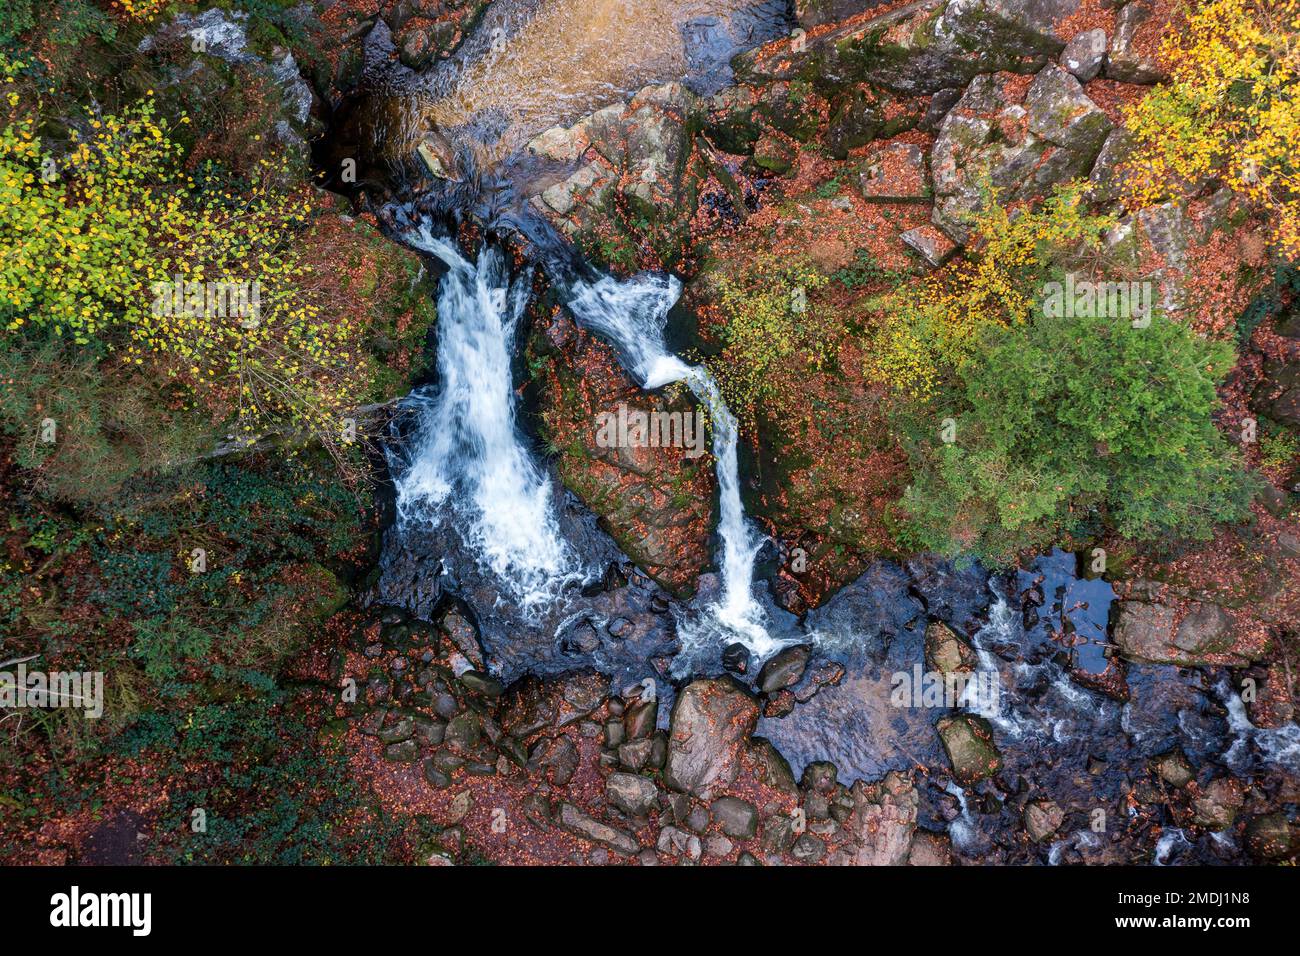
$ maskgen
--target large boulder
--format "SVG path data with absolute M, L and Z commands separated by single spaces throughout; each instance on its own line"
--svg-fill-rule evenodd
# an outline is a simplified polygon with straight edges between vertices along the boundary
M 1036 76 L 1027 93 L 1026 102 L 1029 113 L 1029 129 L 1036 135 L 1059 147 L 1079 153 L 1091 167 L 1114 125 L 1106 115 L 1084 92 L 1079 80 L 1071 74 L 1049 65 Z
M 832 864 L 863 866 L 898 866 L 908 863 L 917 819 L 919 796 L 910 775 L 890 771 L 879 783 L 867 784 L 858 780 L 849 791 L 854 806 L 841 831 L 850 839 L 831 856 Z
M 991 726 L 982 718 L 963 714 L 942 718 L 936 725 L 943 746 L 953 770 L 954 778 L 964 786 L 969 786 L 993 775 L 1001 768 L 1001 757 L 992 742 Z
M 674 789 L 709 801 L 732 783 L 740 768 L 741 753 L 758 720 L 759 708 L 757 701 L 746 691 L 727 679 L 701 679 L 691 683 L 679 694 L 671 717 L 668 755 L 664 773 L 665 784 Z
M 1206 664 L 1242 665 L 1248 662 L 1247 658 L 1237 653 L 1234 647 L 1235 625 L 1233 617 L 1220 606 L 1193 601 L 1184 608 L 1162 603 L 1138 600 L 1124 600 L 1117 603 L 1117 615 L 1111 639 L 1126 659 L 1139 662 L 1192 666 Z
M 734 64 L 741 77 L 756 80 L 805 78 L 825 89 L 843 89 L 863 81 L 906 96 L 927 95 L 964 86 L 979 74 L 1006 70 L 1031 74 L 1064 49 L 1067 40 L 1059 32 L 1060 23 L 1079 9 L 1081 0 L 919 0 L 870 18 L 857 18 L 809 37 L 798 33 L 789 43 L 771 44 L 736 58 Z

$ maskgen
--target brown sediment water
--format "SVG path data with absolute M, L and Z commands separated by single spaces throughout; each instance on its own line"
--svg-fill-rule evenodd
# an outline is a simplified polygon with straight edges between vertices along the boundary
M 463 54 L 422 76 L 405 97 L 413 134 L 431 127 L 458 145 L 472 143 L 481 165 L 492 167 L 515 153 L 535 135 L 557 124 L 566 124 L 603 107 L 622 100 L 633 91 L 651 83 L 686 79 L 708 82 L 709 74 L 725 71 L 727 61 L 734 53 L 786 32 L 784 4 L 770 0 L 496 0 L 465 45 Z

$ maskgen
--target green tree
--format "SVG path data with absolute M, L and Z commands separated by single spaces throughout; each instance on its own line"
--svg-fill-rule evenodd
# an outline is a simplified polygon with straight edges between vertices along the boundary
M 1208 538 L 1216 523 L 1245 516 L 1252 484 L 1210 417 L 1217 404 L 1216 387 L 1234 363 L 1231 345 L 1204 340 L 1177 322 L 1157 314 L 1144 329 L 1116 317 L 1038 317 L 1026 326 L 989 330 L 950 397 L 955 414 L 944 412 L 942 400 L 928 405 L 912 426 L 924 418 L 932 439 L 912 443 L 915 478 L 902 500 L 913 544 L 946 552 L 971 550 L 996 563 L 1010 562 L 1020 550 L 1045 546 L 1074 532 L 1112 529 L 1128 539 Z M 943 418 L 950 419 L 946 443 L 941 434 Z

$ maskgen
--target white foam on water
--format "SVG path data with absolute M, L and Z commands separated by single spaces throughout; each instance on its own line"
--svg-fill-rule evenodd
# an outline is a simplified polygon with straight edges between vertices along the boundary
M 720 505 L 719 534 L 722 541 L 721 569 L 724 594 L 711 611 L 714 619 L 688 626 L 682 636 L 684 645 L 693 640 L 711 640 L 724 636 L 740 642 L 759 658 L 768 657 L 785 644 L 768 633 L 764 612 L 752 596 L 754 561 L 764 539 L 753 530 L 745 516 L 740 494 L 737 449 L 739 424 L 726 405 L 716 382 L 704 367 L 689 365 L 668 351 L 664 343 L 664 328 L 668 313 L 680 295 L 681 283 L 675 277 L 643 275 L 620 283 L 609 277 L 575 285 L 569 307 L 581 326 L 607 337 L 620 352 L 624 366 L 648 390 L 683 381 L 710 412 Z
M 472 265 L 449 240 L 433 235 L 427 222 L 405 236 L 412 245 L 439 258 L 450 267 L 438 286 L 438 381 L 434 387 L 417 390 L 404 403 L 418 412 L 418 428 L 394 463 L 398 523 L 442 520 L 448 510 L 456 517 L 458 530 L 483 567 L 504 583 L 526 614 L 554 601 L 565 584 L 583 576 L 579 561 L 561 535 L 551 499 L 551 485 L 521 443 L 516 421 L 516 398 L 511 377 L 511 357 L 519 320 L 526 306 L 529 282 L 526 275 L 512 284 L 501 252 L 485 245 Z
M 1216 689 L 1228 712 L 1229 729 L 1234 733 L 1236 739 L 1225 754 L 1225 760 L 1231 767 L 1245 757 L 1250 743 L 1254 743 L 1267 761 L 1294 772 L 1300 772 L 1300 726 L 1293 722 L 1272 729 L 1258 728 L 1250 722 L 1245 704 L 1226 679 L 1217 684 Z

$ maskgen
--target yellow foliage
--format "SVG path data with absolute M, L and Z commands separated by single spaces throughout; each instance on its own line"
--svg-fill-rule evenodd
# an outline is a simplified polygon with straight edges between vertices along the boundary
M 972 353 L 981 332 L 991 327 L 1024 323 L 1040 293 L 1043 271 L 1057 251 L 1096 243 L 1103 229 L 1112 224 L 1109 218 L 1087 214 L 1085 204 L 1088 184 L 1079 182 L 1060 188 L 1037 209 L 1008 209 L 997 202 L 990 188 L 984 186 L 985 203 L 971 221 L 970 254 L 945 272 L 933 275 L 928 281 L 906 285 L 873 303 L 884 318 L 867 357 L 867 375 L 916 396 L 930 396 L 948 368 L 960 368 Z
M 1135 207 L 1164 201 L 1178 185 L 1214 177 L 1271 214 L 1281 251 L 1288 257 L 1300 254 L 1300 180 L 1295 159 L 1300 153 L 1300 0 L 1207 0 L 1186 6 L 1184 24 L 1165 38 L 1162 51 L 1172 73 L 1172 83 L 1158 88 L 1128 110 L 1127 122 L 1141 146 L 1128 171 L 1130 199 Z
M 310 290 L 309 271 L 292 242 L 312 211 L 306 195 L 283 195 L 272 185 L 277 169 L 267 160 L 247 188 L 199 186 L 178 168 L 179 150 L 148 99 L 116 115 L 87 117 L 67 150 L 56 156 L 41 145 L 37 110 L 22 111 L 13 63 L 0 71 L 11 117 L 0 133 L 0 244 L 7 252 L 0 264 L 0 313 L 11 336 L 32 328 L 104 349 L 122 363 L 149 367 L 190 387 L 212 409 L 234 414 L 238 432 L 251 436 L 287 424 L 327 439 L 339 435 L 342 417 L 365 386 L 365 364 L 359 345 L 361 334 L 354 316 L 323 315 Z M 174 287 L 199 291 L 198 301 L 175 300 L 164 293 Z M 256 291 L 256 306 L 226 295 L 227 290 Z

